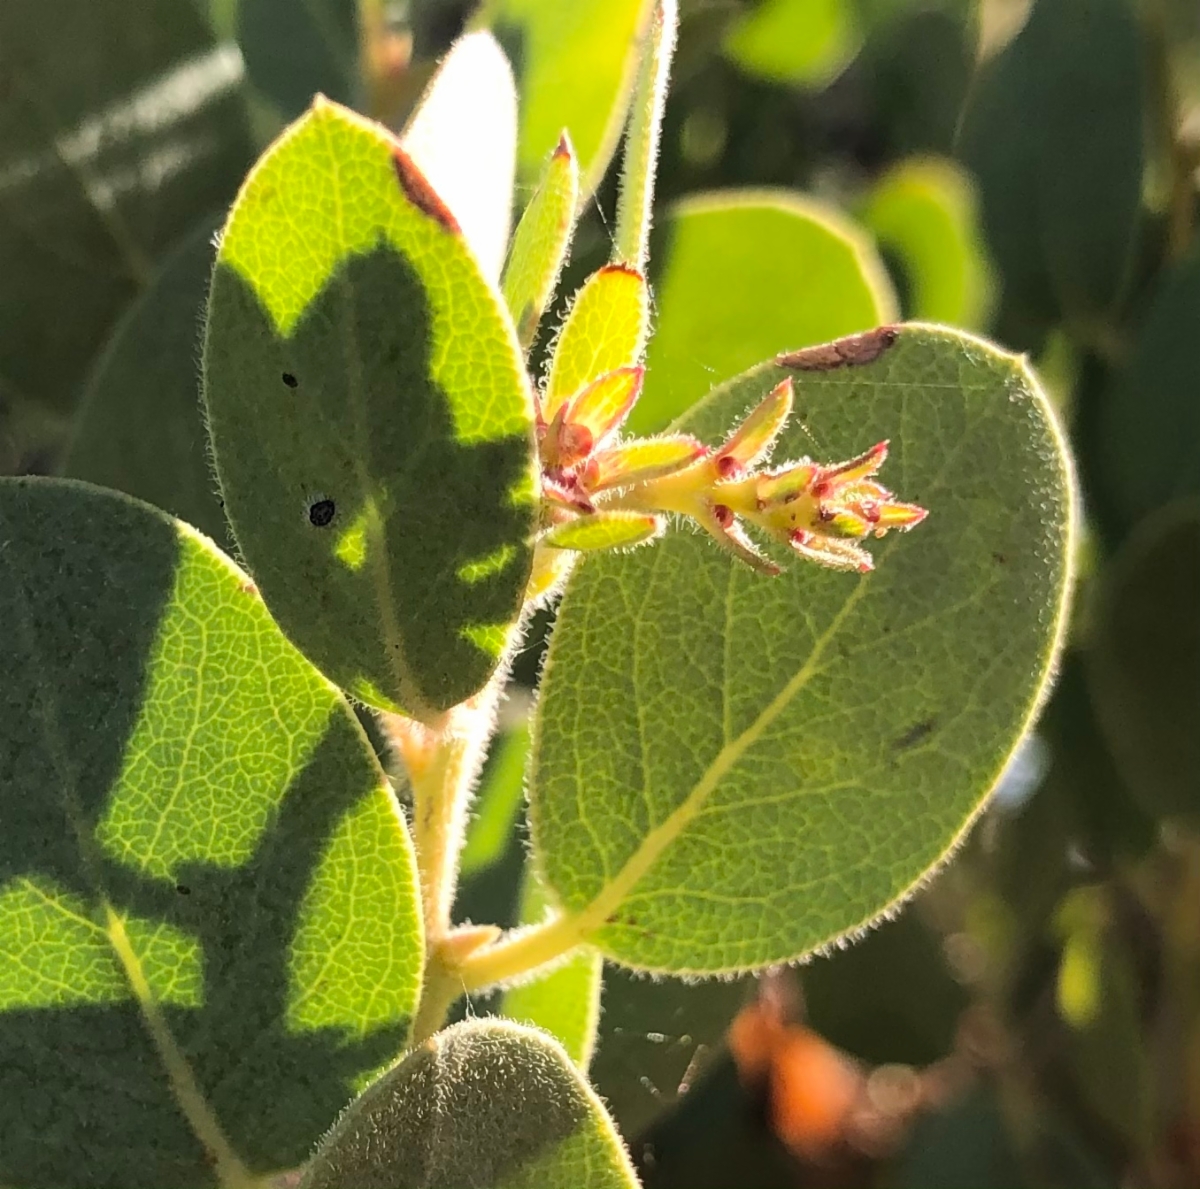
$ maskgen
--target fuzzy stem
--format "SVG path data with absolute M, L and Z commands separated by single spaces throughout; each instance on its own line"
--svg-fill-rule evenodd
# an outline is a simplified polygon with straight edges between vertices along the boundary
M 508 933 L 495 944 L 478 950 L 467 956 L 456 973 L 459 986 L 467 992 L 475 992 L 512 979 L 556 962 L 582 943 L 592 924 L 586 914 L 555 916 L 538 925 Z
M 450 915 L 454 897 L 459 857 L 465 834 L 469 797 L 491 735 L 501 681 L 494 679 L 477 696 L 447 712 L 439 722 L 428 725 L 403 716 L 386 716 L 385 724 L 394 747 L 403 764 L 413 794 L 413 838 L 416 851 L 428 952 L 432 955 L 450 930 Z
M 417 1048 L 441 1029 L 452 1006 L 464 991 L 463 983 L 457 972 L 446 968 L 434 953 L 427 965 L 418 1012 L 414 1022 L 409 1048 Z
M 671 58 L 674 48 L 677 23 L 677 0 L 655 0 L 645 36 L 645 45 L 637 76 L 623 160 L 613 260 L 643 271 L 646 264 L 656 168 Z

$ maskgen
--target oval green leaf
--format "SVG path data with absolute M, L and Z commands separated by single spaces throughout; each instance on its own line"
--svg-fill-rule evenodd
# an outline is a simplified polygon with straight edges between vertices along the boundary
M 518 172 L 521 181 L 534 184 L 545 160 L 566 127 L 578 157 L 583 194 L 590 195 L 602 179 L 616 147 L 629 106 L 636 68 L 640 31 L 645 27 L 650 7 L 648 0 L 571 0 L 570 4 L 544 0 L 494 0 L 484 6 L 484 17 L 510 55 L 518 82 L 521 101 Z
M 234 536 L 277 621 L 313 662 L 342 687 L 371 704 L 426 717 L 464 700 L 484 685 L 507 644 L 529 573 L 535 504 L 531 399 L 516 336 L 497 290 L 484 277 L 445 205 L 384 129 L 320 100 L 266 154 L 244 185 L 223 236 L 212 285 L 204 356 L 205 395 L 217 471 Z
M 413 852 L 398 806 L 346 702 L 281 635 L 246 576 L 193 529 L 129 498 L 74 482 L 27 479 L 0 481 L 0 667 L 4 673 L 0 735 L 0 1112 L 0 1181 L 9 1184 L 110 1184 L 145 1189 L 233 1184 L 299 1162 L 357 1085 L 404 1046 L 420 985 L 423 949 Z
M 897 163 L 875 183 L 862 212 L 863 221 L 885 249 L 890 249 L 903 267 L 909 295 L 906 312 L 911 317 L 975 329 L 985 325 L 993 300 L 993 281 L 980 226 L 973 181 L 954 161 L 935 157 L 913 157 Z
M 715 192 L 678 203 L 665 222 L 665 244 L 654 253 L 665 262 L 655 286 L 657 310 L 656 327 L 648 349 L 644 390 L 627 423 L 632 434 L 659 432 L 715 386 L 781 350 L 809 346 L 894 320 L 898 312 L 887 274 L 868 237 L 831 208 L 788 192 Z
M 1011 43 L 979 70 L 962 123 L 961 156 L 980 180 L 984 221 L 994 256 L 1004 278 L 1006 303 L 1021 307 L 1027 317 L 1053 318 L 1054 307 L 1088 331 L 1115 308 L 1130 279 L 1139 227 L 1145 153 L 1143 97 L 1150 91 L 1137 17 L 1128 0 L 1037 0 L 1025 25 Z
M 226 541 L 228 530 L 208 456 L 196 357 L 200 336 L 200 323 L 215 254 L 213 238 L 220 223 L 212 216 L 192 231 L 163 262 L 152 283 L 124 314 L 89 374 L 62 473 L 133 495 L 183 519 L 217 541 Z
M 729 30 L 724 43 L 724 54 L 746 72 L 773 82 L 796 84 L 814 88 L 825 86 L 842 71 L 858 50 L 862 39 L 858 6 L 853 0 L 766 0 L 762 4 L 740 16 Z
M 764 579 L 693 533 L 677 532 L 637 554 L 584 559 L 567 589 L 550 647 L 536 721 L 530 816 L 536 861 L 564 915 L 555 935 L 590 940 L 615 960 L 643 969 L 682 973 L 735 972 L 793 959 L 860 929 L 906 894 L 948 855 L 985 800 L 1039 704 L 1059 646 L 1068 584 L 1072 489 L 1064 448 L 1049 406 L 1023 362 L 962 333 L 910 324 L 874 362 L 793 373 L 796 410 L 775 457 L 799 457 L 819 445 L 824 460 L 844 458 L 885 437 L 892 441 L 883 481 L 931 510 L 920 529 L 876 547 L 873 574 L 834 573 L 772 551 L 789 568 L 780 578 Z M 790 372 L 765 364 L 713 393 L 679 427 L 713 442 Z
M 300 1183 L 300 1189 L 540 1189 L 580 1186 L 589 1189 L 636 1189 L 637 1180 L 626 1153 L 601 1104 L 558 1044 L 542 1033 L 504 1020 L 461 1022 L 440 1033 L 369 1087 L 341 1118 L 319 1148 Z

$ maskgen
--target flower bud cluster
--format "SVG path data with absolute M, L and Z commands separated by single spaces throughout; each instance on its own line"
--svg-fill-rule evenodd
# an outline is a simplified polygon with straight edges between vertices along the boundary
M 768 456 L 792 409 L 792 380 L 784 379 L 745 417 L 722 446 L 713 450 L 687 434 L 616 442 L 616 433 L 641 392 L 642 368 L 624 368 L 607 374 L 539 416 L 538 427 L 547 528 L 543 543 L 561 548 L 588 549 L 637 545 L 662 533 L 666 514 L 686 516 L 705 530 L 723 547 L 760 572 L 777 574 L 780 568 L 761 552 L 744 529 L 749 524 L 808 560 L 833 568 L 869 571 L 874 563 L 861 542 L 894 529 L 909 530 L 926 517 L 926 509 L 897 500 L 874 478 L 887 457 L 887 441 L 848 461 L 823 465 L 805 458 L 778 468 L 755 470 Z

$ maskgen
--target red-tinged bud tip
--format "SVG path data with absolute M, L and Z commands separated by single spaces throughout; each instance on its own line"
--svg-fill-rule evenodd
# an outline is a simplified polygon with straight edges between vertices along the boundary
M 714 504 L 712 507 L 714 518 L 721 527 L 727 529 L 734 523 L 734 515 L 732 511 L 728 506 L 721 504 Z
M 730 455 L 719 455 L 715 461 L 718 473 L 721 479 L 728 479 L 737 475 L 742 471 L 742 467 L 738 460 Z

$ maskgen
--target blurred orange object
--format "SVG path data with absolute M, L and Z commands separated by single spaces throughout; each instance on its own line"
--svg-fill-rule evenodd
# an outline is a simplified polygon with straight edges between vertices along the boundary
M 805 1026 L 787 1022 L 779 1004 L 762 998 L 741 1011 L 730 1027 L 728 1043 L 742 1080 L 750 1089 L 766 1085 L 769 1117 L 775 1134 L 798 1156 L 809 1161 L 822 1161 L 844 1146 L 851 1116 L 865 1089 L 865 1076 L 856 1063 Z

